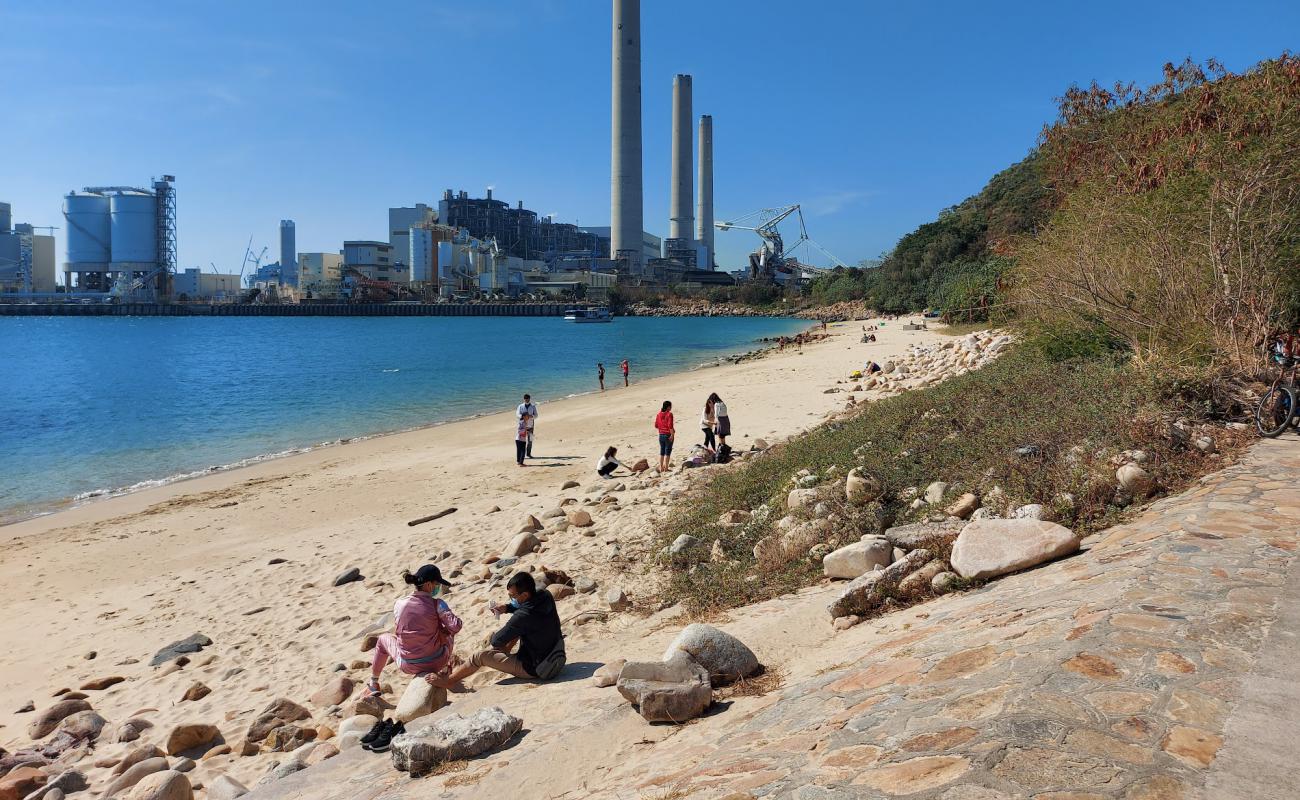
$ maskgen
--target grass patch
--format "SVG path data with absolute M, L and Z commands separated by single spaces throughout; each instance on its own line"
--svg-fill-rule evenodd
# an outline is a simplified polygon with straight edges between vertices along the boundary
M 753 697 L 765 695 L 778 690 L 784 686 L 786 678 L 786 672 L 781 667 L 767 667 L 759 674 L 749 678 L 742 678 L 729 685 L 718 690 L 717 694 L 719 699 L 727 700 L 739 697 Z
M 1060 347 L 1028 341 L 984 368 L 934 386 L 867 404 L 727 471 L 719 471 L 697 486 L 688 502 L 678 503 L 656 532 L 661 546 L 688 532 L 711 549 L 717 540 L 725 558 L 698 563 L 668 561 L 667 601 L 681 603 L 696 616 L 776 597 L 821 580 L 820 552 L 934 513 L 965 492 L 977 493 L 984 506 L 999 514 L 1029 503 L 1041 503 L 1056 520 L 1084 535 L 1115 523 L 1128 504 L 1115 484 L 1116 457 L 1124 451 L 1142 450 L 1148 458 L 1143 465 L 1164 491 L 1175 491 L 1225 463 L 1188 445 L 1204 430 L 1211 430 L 1221 453 L 1229 453 L 1247 437 L 1218 427 L 1201 428 L 1208 408 L 1196 391 L 1181 383 L 1179 392 L 1113 352 L 1062 358 Z M 785 502 L 802 469 L 815 478 L 830 519 L 815 523 L 807 508 L 789 512 Z M 844 502 L 843 479 L 850 467 L 877 481 L 884 491 L 880 500 L 860 507 Z M 949 484 L 941 503 L 913 510 L 910 502 L 934 480 Z M 720 527 L 718 517 L 730 509 L 754 510 L 754 518 L 740 527 Z M 1181 418 L 1191 437 L 1173 435 L 1171 423 Z M 754 547 L 765 538 L 768 545 L 756 561 Z M 783 537 L 790 543 L 786 549 L 770 545 Z M 786 529 L 776 524 L 787 515 Z

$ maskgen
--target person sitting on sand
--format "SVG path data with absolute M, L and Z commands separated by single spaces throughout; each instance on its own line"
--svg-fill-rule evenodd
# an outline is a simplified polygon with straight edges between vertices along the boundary
M 880 372 L 882 368 L 880 365 L 873 361 L 869 361 L 864 365 L 863 372 L 864 374 L 869 375 Z
M 379 635 L 375 648 L 367 691 L 368 696 L 381 694 L 379 678 L 384 668 L 391 659 L 402 673 L 423 677 L 432 685 L 445 687 L 445 673 L 452 660 L 455 636 L 462 628 L 462 621 L 439 596 L 450 583 L 443 579 L 437 566 L 427 563 L 414 573 L 404 572 L 405 583 L 415 587 L 413 593 L 397 600 L 394 606 L 394 632 Z
M 449 685 L 459 690 L 463 681 L 485 666 L 515 677 L 550 680 L 560 673 L 566 660 L 562 630 L 554 599 L 548 591 L 537 589 L 531 573 L 521 571 L 512 576 L 506 586 L 511 602 L 490 608 L 494 616 L 510 612 L 507 623 L 490 638 L 490 647 L 473 654 L 468 663 L 453 671 L 448 679 Z M 517 643 L 517 653 L 510 653 Z
M 604 478 L 612 477 L 613 472 L 619 467 L 624 466 L 616 457 L 617 451 L 616 447 L 610 446 L 597 463 L 597 471 L 600 476 Z

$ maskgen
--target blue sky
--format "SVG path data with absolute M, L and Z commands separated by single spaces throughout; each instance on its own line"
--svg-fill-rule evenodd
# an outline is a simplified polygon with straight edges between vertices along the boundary
M 436 201 L 445 187 L 483 193 L 583 224 L 607 225 L 609 204 L 610 0 L 427 0 L 404 3 L 308 2 L 176 2 L 0 0 L 0 57 L 5 115 L 0 128 L 0 200 L 13 203 L 15 220 L 58 226 L 58 259 L 63 260 L 62 194 L 85 185 L 142 184 L 163 172 L 177 175 L 180 264 L 237 271 L 249 236 L 274 259 L 280 218 L 296 219 L 299 251 L 338 251 L 344 238 L 386 238 L 386 208 Z M 643 0 L 643 96 L 647 230 L 662 235 L 667 229 L 672 77 L 678 71 L 694 75 L 695 112 L 714 115 L 717 217 L 726 220 L 762 207 L 802 203 L 812 237 L 849 263 L 888 251 L 902 234 L 980 189 L 991 175 L 1025 155 L 1054 111 L 1053 99 L 1072 83 L 1156 80 L 1165 60 L 1216 57 L 1236 71 L 1300 43 L 1300 2 L 1116 2 L 1054 3 L 719 0 Z M 752 233 L 718 233 L 722 266 L 738 266 L 753 245 Z

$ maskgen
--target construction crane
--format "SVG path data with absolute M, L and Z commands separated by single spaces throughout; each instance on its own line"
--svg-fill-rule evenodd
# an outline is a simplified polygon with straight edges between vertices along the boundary
M 798 261 L 793 254 L 800 246 L 807 245 L 815 248 L 829 258 L 834 265 L 841 267 L 849 266 L 808 236 L 800 205 L 796 204 L 787 207 L 771 209 L 761 209 L 731 221 L 719 221 L 714 224 L 719 230 L 726 231 L 735 229 L 755 231 L 763 241 L 760 247 L 750 254 L 749 280 L 772 282 L 778 273 L 800 277 L 805 273 L 819 274 L 828 271 Z M 778 225 L 793 215 L 798 218 L 799 238 L 793 245 L 787 248 Z M 755 219 L 762 219 L 759 225 L 740 224 Z

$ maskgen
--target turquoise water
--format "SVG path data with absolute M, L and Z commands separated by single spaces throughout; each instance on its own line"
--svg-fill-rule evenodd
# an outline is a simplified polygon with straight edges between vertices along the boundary
M 0 522 L 11 521 L 83 498 L 320 444 L 514 408 L 525 390 L 542 402 L 596 389 L 595 364 L 605 362 L 608 386 L 620 380 L 618 363 L 628 357 L 633 381 L 690 368 L 719 357 L 753 349 L 760 338 L 792 333 L 807 327 L 807 321 L 752 318 L 620 318 L 611 324 L 577 325 L 553 318 L 266 318 L 0 317 Z

